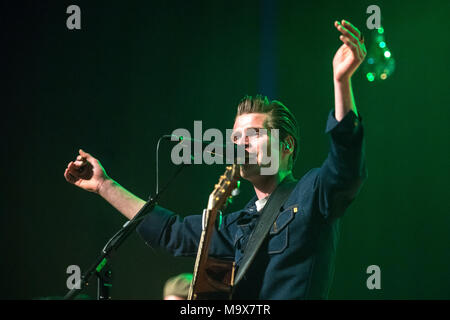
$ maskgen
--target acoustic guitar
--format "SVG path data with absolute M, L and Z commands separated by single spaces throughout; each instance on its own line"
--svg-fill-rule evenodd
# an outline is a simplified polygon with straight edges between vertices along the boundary
M 227 166 L 225 173 L 220 178 L 213 191 L 210 195 L 207 207 L 203 212 L 202 223 L 202 231 L 197 254 L 193 275 L 193 279 L 189 291 L 188 300 L 223 299 L 231 299 L 232 290 L 234 282 L 235 265 L 234 261 L 230 261 L 213 258 L 208 255 L 211 237 L 215 229 L 218 214 L 227 204 L 232 195 L 232 191 L 238 187 L 238 179 L 240 178 L 238 165 Z M 218 217 L 221 221 L 221 212 Z

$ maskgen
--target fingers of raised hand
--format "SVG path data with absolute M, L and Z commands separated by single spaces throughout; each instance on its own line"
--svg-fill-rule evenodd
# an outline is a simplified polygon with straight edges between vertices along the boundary
M 89 180 L 93 176 L 95 169 L 94 165 L 85 158 L 83 157 L 78 156 L 76 161 L 72 161 L 68 166 L 69 172 L 77 178 Z
M 358 40 L 361 40 L 361 32 L 353 25 L 349 22 L 345 20 L 342 20 L 342 25 L 354 35 L 355 35 Z
M 90 154 L 85 152 L 84 150 L 80 149 L 79 150 L 79 155 L 84 158 L 87 159 L 93 158 Z
M 360 60 L 363 60 L 367 52 L 365 46 L 364 42 L 362 42 L 360 38 L 361 36 L 361 32 L 349 22 L 345 20 L 342 20 L 342 24 L 335 20 L 335 26 L 342 34 L 339 39 L 344 42 Z
M 353 43 L 355 42 L 350 38 L 346 36 L 342 35 L 339 38 L 340 40 L 349 46 L 352 50 L 357 48 L 357 44 Z
M 70 162 L 64 173 L 65 180 L 71 183 L 75 183 L 78 179 L 74 173 L 69 169 L 72 164 L 72 162 Z
M 80 156 L 78 156 L 75 162 L 73 162 L 77 169 L 81 171 L 86 164 L 87 164 L 87 160 L 84 158 Z
M 343 36 L 347 37 L 350 41 L 356 45 L 360 44 L 359 43 L 359 38 L 348 29 L 338 22 L 336 20 L 335 24 L 336 28 L 341 32 Z
M 356 56 L 358 59 L 362 59 L 363 57 L 362 53 L 360 51 L 359 46 L 349 39 L 348 37 L 341 35 L 340 38 L 341 41 L 345 43 Z
M 69 163 L 69 169 L 75 172 L 81 172 L 88 162 L 84 159 L 77 157 L 78 158 L 74 161 L 71 161 L 71 163 Z
M 76 162 L 72 161 L 68 164 L 67 168 L 68 172 L 73 176 L 77 177 L 77 174 L 78 176 L 80 170 L 80 166 L 74 163 Z

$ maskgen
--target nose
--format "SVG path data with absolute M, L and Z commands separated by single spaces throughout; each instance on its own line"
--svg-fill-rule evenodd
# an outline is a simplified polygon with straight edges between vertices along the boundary
M 237 146 L 242 147 L 244 147 L 246 150 L 249 146 L 249 142 L 248 137 L 244 136 L 242 137 L 236 138 L 236 140 L 234 142 Z

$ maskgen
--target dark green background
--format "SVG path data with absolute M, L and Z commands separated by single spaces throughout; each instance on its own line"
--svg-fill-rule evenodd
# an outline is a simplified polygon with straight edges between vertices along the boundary
M 74 159 L 80 147 L 99 159 L 111 177 L 143 199 L 155 191 L 155 149 L 158 138 L 178 128 L 193 129 L 193 120 L 203 120 L 203 128 L 232 128 L 237 103 L 243 95 L 268 94 L 269 98 L 280 100 L 294 111 L 301 125 L 301 152 L 294 171 L 298 178 L 313 167 L 320 166 L 327 154 L 328 144 L 324 131 L 328 112 L 333 106 L 332 59 L 340 43 L 333 21 L 345 18 L 360 28 L 368 39 L 371 31 L 366 28 L 366 8 L 372 4 L 380 5 L 387 44 L 396 62 L 396 72 L 384 82 L 369 83 L 360 69 L 354 76 L 353 83 L 357 106 L 364 119 L 369 177 L 359 195 L 343 220 L 334 282 L 330 295 L 331 299 L 450 299 L 449 172 L 449 40 L 445 31 L 450 29 L 449 1 L 278 1 L 267 13 L 262 3 L 249 1 L 116 1 L 21 1 L 1 2 L 2 139 L 0 240 L 1 246 L 0 299 L 26 299 L 64 295 L 66 291 L 66 267 L 75 263 L 85 269 L 93 262 L 106 242 L 127 220 L 99 197 L 68 184 L 63 177 L 67 163 Z M 172 257 L 161 251 L 148 248 L 136 233 L 120 249 L 113 261 L 114 299 L 160 299 L 165 279 L 178 273 L 192 271 L 194 259 Z M 208 196 L 224 166 L 204 166 L 187 167 L 159 203 L 181 214 L 198 213 L 206 206 Z M 82 30 L 70 32 L 66 27 L 66 9 L 72 3 L 81 7 Z M 170 146 L 165 144 L 161 148 L 161 184 L 166 181 L 175 168 L 170 162 Z M 366 268 L 373 264 L 381 267 L 381 290 L 368 290 Z M 230 209 L 239 209 L 254 194 L 249 183 L 243 183 L 243 191 Z M 85 293 L 96 297 L 94 281 Z

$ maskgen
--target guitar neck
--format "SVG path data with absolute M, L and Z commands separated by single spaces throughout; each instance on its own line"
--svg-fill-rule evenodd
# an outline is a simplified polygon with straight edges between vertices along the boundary
M 198 274 L 204 271 L 205 266 L 208 256 L 209 249 L 210 239 L 214 230 L 214 226 L 217 214 L 217 210 L 205 210 L 205 227 L 202 233 L 200 238 L 196 260 L 194 268 L 193 277 L 189 292 L 188 300 L 194 299 L 194 289 L 197 283 Z
M 232 197 L 232 190 L 238 186 L 239 168 L 236 164 L 227 167 L 225 172 L 220 178 L 209 198 L 207 209 L 204 211 L 202 221 L 202 231 L 198 247 L 198 250 L 191 284 L 188 297 L 189 300 L 200 298 L 206 292 L 217 289 L 226 292 L 230 291 L 228 289 L 233 282 L 234 272 L 234 261 L 231 266 L 232 271 L 227 273 L 229 262 L 225 262 L 211 261 L 216 259 L 208 259 L 209 247 L 211 237 L 214 231 L 217 213 L 222 207 L 226 205 L 228 197 Z M 222 275 L 227 286 L 224 287 L 207 274 L 207 270 L 213 270 L 208 267 L 212 267 L 216 270 L 212 272 L 217 275 Z

